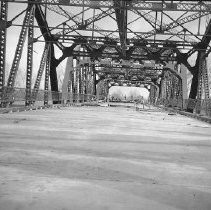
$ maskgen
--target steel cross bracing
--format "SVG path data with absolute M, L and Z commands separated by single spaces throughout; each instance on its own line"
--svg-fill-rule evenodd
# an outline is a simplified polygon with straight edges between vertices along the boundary
M 156 20 L 150 15 L 144 12 L 135 11 L 134 9 L 134 12 L 140 15 L 148 21 L 151 25 L 155 25 L 155 29 L 145 34 L 141 35 L 141 39 L 142 38 L 146 38 L 145 39 L 151 36 L 157 34 L 155 33 L 162 34 L 166 31 L 170 32 L 173 35 L 178 37 L 186 42 L 192 43 L 190 42 L 193 42 L 194 44 L 195 40 L 194 39 L 187 37 L 185 38 L 184 34 L 182 34 L 178 31 L 173 28 L 177 28 L 176 27 L 184 25 L 184 24 L 192 21 L 207 15 L 210 13 L 208 12 L 200 12 L 192 14 L 181 19 L 179 19 L 175 21 L 174 20 L 169 24 L 164 24 L 157 20 Z M 134 37 L 134 39 L 139 39 L 140 37 L 140 35 Z M 192 34 L 194 36 L 198 38 L 197 36 Z
M 114 13 L 114 11 L 108 10 L 108 13 L 107 13 L 104 11 L 101 13 L 95 16 L 85 20 L 84 22 L 86 22 L 83 25 L 79 24 L 78 23 L 73 26 L 69 26 L 68 29 L 63 30 L 60 32 L 56 33 L 56 37 L 58 38 L 62 36 L 66 35 L 78 29 L 82 29 L 85 30 L 87 26 L 88 26 L 94 22 L 99 20 L 109 15 L 107 14 L 111 14 L 110 15 Z
M 15 79 L 17 75 L 17 72 L 19 67 L 20 61 L 22 54 L 24 43 L 26 38 L 27 30 L 27 26 L 29 25 L 34 8 L 34 5 L 29 4 L 26 13 L 23 23 L 23 26 L 20 35 L 16 50 L 15 55 L 12 66 L 10 72 L 7 84 L 7 87 L 12 88 L 14 87 L 15 83 Z
M 85 29 L 86 27 L 86 30 L 93 30 L 104 36 L 110 36 L 112 38 L 117 38 L 117 36 L 113 35 L 108 35 L 111 33 L 103 31 L 103 29 L 96 25 L 94 25 L 94 27 L 90 25 L 91 23 L 88 24 L 87 20 L 85 21 L 77 15 L 81 14 L 74 14 L 68 11 L 65 11 L 61 6 L 51 5 L 47 5 L 47 8 L 52 11 L 69 19 L 61 24 L 66 25 L 66 22 L 69 22 L 67 21 L 71 20 L 78 26 L 77 30 L 82 30 L 82 28 L 84 28 L 80 26 L 84 26 Z M 90 8 L 89 8 L 86 10 L 90 10 Z M 84 24 L 85 22 L 86 24 L 86 25 Z M 43 6 L 44 8 L 44 5 Z M 64 39 L 65 41 L 65 38 Z
M 46 94 L 48 90 L 48 80 L 50 75 L 51 91 L 58 91 L 56 71 L 56 67 L 66 58 L 72 55 L 75 60 L 81 57 L 89 57 L 92 61 L 92 65 L 84 72 L 84 65 L 71 74 L 69 85 L 69 90 L 78 94 L 91 89 L 92 93 L 96 94 L 96 85 L 101 79 L 105 79 L 109 75 L 117 75 L 121 76 L 122 72 L 118 70 L 127 69 L 124 79 L 141 79 L 140 75 L 144 75 L 143 82 L 148 77 L 152 79 L 156 83 L 156 79 L 163 78 L 165 82 L 160 81 L 166 88 L 166 93 L 168 97 L 177 97 L 177 91 L 181 84 L 176 78 L 172 79 L 168 76 L 164 77 L 156 73 L 157 69 L 142 69 L 141 67 L 135 68 L 129 65 L 121 65 L 124 61 L 136 62 L 137 61 L 141 64 L 146 60 L 152 61 L 166 65 L 171 61 L 176 65 L 178 63 L 183 63 L 193 75 L 193 86 L 197 86 L 198 98 L 200 98 L 202 83 L 204 84 L 206 98 L 209 98 L 209 94 L 208 77 L 205 57 L 207 57 L 210 51 L 211 26 L 208 24 L 205 32 L 201 33 L 203 18 L 209 16 L 211 9 L 211 3 L 207 1 L 166 1 L 112 0 L 108 1 L 84 0 L 35 0 L 29 1 L 19 0 L 10 1 L 1 1 L 1 10 L 6 8 L 4 5 L 16 3 L 24 3 L 29 6 L 25 13 L 25 18 L 22 24 L 22 28 L 12 66 L 8 80 L 7 86 L 13 88 L 15 84 L 16 77 L 23 49 L 23 45 L 26 38 L 26 33 L 28 30 L 28 48 L 26 82 L 26 105 L 30 104 L 31 97 L 34 97 L 34 93 L 38 91 L 44 66 L 46 65 L 45 84 Z M 46 44 L 34 88 L 33 94 L 31 95 L 31 84 L 33 57 L 33 46 L 39 41 L 43 42 L 43 37 Z M 4 84 L 4 68 L 4 54 L 6 36 L 2 36 L 6 31 L 6 27 L 1 28 L 1 58 L 0 87 Z M 106 72 L 107 65 L 97 65 L 103 59 L 107 59 L 115 60 L 120 63 L 119 66 L 113 66 L 109 68 L 110 74 Z M 46 12 L 54 12 L 56 16 L 61 15 L 63 18 L 59 24 L 53 26 Z M 132 26 L 135 23 L 140 23 L 139 20 L 144 21 L 150 25 L 152 29 L 143 31 L 139 29 L 134 30 Z M 195 52 L 200 52 L 203 51 L 203 56 L 198 59 L 195 66 L 190 65 L 188 58 Z M 198 20 L 197 33 L 192 31 L 187 24 L 195 21 Z M 107 28 L 102 25 L 106 21 L 116 21 L 116 27 Z M 1 23 L 9 25 L 6 17 L 7 13 L 1 12 Z M 63 54 L 60 58 L 56 58 L 54 48 L 57 46 Z M 34 38 L 33 31 L 40 27 L 41 35 Z M 177 11 L 181 14 L 175 18 L 167 12 Z M 196 91 L 191 89 L 190 98 L 196 98 Z M 128 70 L 138 70 L 129 76 Z M 44 103 L 48 103 L 48 98 L 46 95 Z M 155 71 L 154 72 L 146 74 L 147 70 Z M 33 23 L 35 15 L 37 26 Z M 89 83 L 83 83 L 88 78 Z M 164 35 L 167 38 L 159 38 Z M 158 69 L 162 73 L 164 69 Z

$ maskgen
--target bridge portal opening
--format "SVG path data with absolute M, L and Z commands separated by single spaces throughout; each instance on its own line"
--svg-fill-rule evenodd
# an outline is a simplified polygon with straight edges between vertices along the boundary
M 112 86 L 109 90 L 109 99 L 110 101 L 123 102 L 135 102 L 133 101 L 142 99 L 147 101 L 149 98 L 149 90 L 147 88 L 143 87 L 137 87 L 119 86 Z

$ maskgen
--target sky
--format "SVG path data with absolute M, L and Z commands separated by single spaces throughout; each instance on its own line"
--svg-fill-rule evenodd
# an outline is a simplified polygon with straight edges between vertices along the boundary
M 7 48 L 6 59 L 8 64 L 8 68 L 6 74 L 7 75 L 9 74 L 9 70 L 11 66 L 14 56 L 21 28 L 22 27 L 12 25 L 12 26 L 8 28 L 7 33 Z M 44 42 L 36 42 L 34 45 L 34 58 L 33 81 L 35 80 L 36 74 L 38 70 L 41 57 L 44 46 Z M 136 31 L 142 31 L 146 32 L 151 30 L 153 28 L 142 18 L 135 22 L 129 25 L 130 29 Z M 8 20 L 10 20 L 26 8 L 26 4 L 9 3 L 9 15 Z M 50 27 L 56 26 L 67 18 L 65 18 L 49 10 L 47 14 L 47 19 Z M 105 29 L 116 29 L 117 27 L 116 22 L 112 18 L 109 18 L 98 21 L 96 24 L 98 26 Z M 20 64 L 20 69 L 25 72 L 26 66 L 26 41 L 24 48 L 22 58 Z M 193 21 L 193 22 L 186 24 L 189 30 L 195 33 L 198 32 L 197 21 Z M 62 62 L 57 71 L 60 79 L 62 82 L 62 76 L 64 75 L 64 71 L 66 64 L 66 60 Z M 67 12 L 77 14 L 75 13 L 81 12 L 82 8 L 70 7 L 63 7 Z M 207 18 L 202 18 L 201 22 L 202 22 L 201 26 L 200 31 L 203 35 L 205 28 Z M 178 18 L 181 14 L 181 12 L 168 12 L 168 15 L 173 18 Z M 19 16 L 12 24 L 22 24 L 24 15 Z M 129 12 L 128 18 L 130 22 L 138 17 L 135 13 Z M 90 10 L 84 14 L 86 19 L 92 16 L 94 10 Z M 39 37 L 40 33 L 39 29 L 35 29 L 35 37 Z M 165 17 L 163 21 L 168 24 L 171 20 L 169 18 Z M 56 57 L 61 56 L 61 52 L 56 48 Z M 89 35 L 91 32 L 84 32 L 83 35 Z M 70 21 L 69 24 L 74 26 L 74 23 Z M 96 9 L 96 14 L 100 13 Z M 158 12 L 158 18 L 160 18 L 160 14 Z M 193 61 L 194 63 L 195 58 L 191 58 Z M 154 12 L 150 14 L 155 15 Z M 43 41 L 42 37 L 40 40 Z M 188 15 L 193 14 L 189 13 Z M 21 77 L 21 74 L 18 76 Z M 57 32 L 55 29 L 55 33 Z

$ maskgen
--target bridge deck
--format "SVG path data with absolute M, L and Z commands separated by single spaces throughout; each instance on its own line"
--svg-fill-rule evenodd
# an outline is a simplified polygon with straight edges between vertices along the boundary
M 179 210 L 211 210 L 211 125 L 178 115 L 172 115 L 154 110 L 137 112 L 133 109 L 112 107 L 68 107 L 63 108 L 5 114 L 0 116 L 0 210 L 18 209 L 25 210 L 110 210 Z

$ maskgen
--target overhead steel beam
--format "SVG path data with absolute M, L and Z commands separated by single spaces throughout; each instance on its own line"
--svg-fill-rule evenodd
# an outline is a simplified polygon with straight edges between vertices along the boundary
M 132 30 L 127 31 L 127 34 L 137 34 L 136 38 L 139 39 L 140 36 L 144 37 L 142 38 L 147 38 L 153 36 L 157 34 L 159 34 L 163 36 L 176 36 L 178 35 L 178 31 L 177 33 L 169 32 L 167 28 L 166 30 L 165 27 L 161 32 L 158 28 L 158 30 L 151 30 L 147 32 L 136 31 Z M 85 30 L 86 31 L 91 31 L 96 32 L 102 35 L 111 39 L 116 39 L 119 37 L 117 36 L 112 34 L 118 32 L 118 30 L 106 29 L 104 29 L 96 27 L 94 29 L 88 26 Z M 200 34 L 196 33 L 187 34 L 183 32 L 179 31 L 179 34 L 184 37 L 184 36 L 189 37 L 203 37 L 204 34 Z M 53 30 L 54 29 L 58 29 L 62 30 L 64 29 L 60 27 L 56 28 L 52 27 L 48 27 Z M 78 28 L 74 31 L 84 31 L 84 29 Z M 12 26 L 22 26 L 19 24 L 12 24 Z M 65 39 L 65 35 L 64 37 L 60 36 L 60 40 L 62 37 L 64 41 Z M 189 42 L 193 43 L 191 42 L 196 42 L 196 40 L 192 41 Z M 189 22 L 188 20 L 187 24 Z M 166 24 L 167 26 L 169 25 L 167 24 Z M 169 24 L 170 26 L 172 25 L 170 24 Z M 71 27 L 70 25 L 69 27 Z M 36 29 L 36 26 L 35 27 Z
M 132 39 L 127 39 L 128 46 L 130 45 L 134 45 L 136 48 L 141 46 L 145 46 L 147 44 L 151 46 L 152 47 L 161 48 L 169 46 L 170 49 L 170 46 L 174 47 L 192 47 L 198 44 L 196 43 L 198 42 L 189 43 L 185 43 L 182 41 L 175 41 L 171 40 L 165 41 L 167 40 L 161 40 L 147 39 L 147 43 L 143 40 L 136 39 L 130 38 Z M 119 38 L 115 39 L 111 39 L 111 40 L 105 37 L 100 37 L 94 36 L 96 37 L 88 36 L 83 36 L 82 40 L 81 37 L 77 35 L 67 35 L 66 34 L 65 39 L 67 42 L 68 40 L 74 42 L 78 44 L 85 44 L 96 45 L 100 46 L 106 44 L 104 45 L 111 46 L 117 46 L 117 43 L 121 42 Z
M 197 11 L 206 11 L 210 12 L 211 10 L 211 6 L 210 2 L 207 1 L 203 3 L 201 7 L 198 3 L 199 2 L 193 0 L 187 3 L 180 1 L 164 1 L 166 2 L 160 1 L 151 1 L 135 0 L 131 0 L 130 4 L 127 6 L 127 10 L 132 8 L 138 10 L 142 10 L 163 11 L 188 11 L 192 12 Z M 96 9 L 100 7 L 103 8 L 114 8 L 113 1 L 114 0 L 90 0 L 92 1 L 84 0 L 46 0 L 38 0 L 36 4 L 44 4 L 59 5 L 68 6 L 85 7 L 96 8 Z M 9 2 L 22 3 L 30 2 L 32 1 L 20 0 L 6 0 Z
M 149 58 L 147 54 L 146 55 L 142 55 L 135 53 L 133 53 L 130 58 L 130 59 L 135 60 L 149 60 Z M 119 53 L 107 53 L 103 52 L 101 55 L 101 58 L 106 58 L 119 59 Z M 81 57 L 89 57 L 92 55 L 88 52 L 74 51 L 73 50 L 72 56 Z M 160 59 L 160 60 L 168 62 L 171 61 L 175 61 L 177 60 L 176 57 L 162 56 L 161 54 Z

